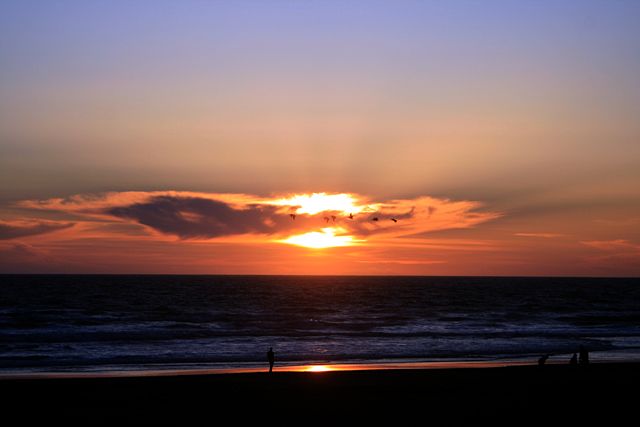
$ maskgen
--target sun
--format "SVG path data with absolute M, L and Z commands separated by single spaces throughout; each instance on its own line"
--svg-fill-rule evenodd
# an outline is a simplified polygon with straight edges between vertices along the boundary
M 336 194 L 316 193 L 310 194 L 298 194 L 285 198 L 269 201 L 268 203 L 274 205 L 295 208 L 294 213 L 301 215 L 303 214 L 314 215 L 323 212 L 333 211 L 340 212 L 346 215 L 359 213 L 367 210 L 372 211 L 378 208 L 378 204 L 372 205 L 361 205 L 359 200 L 353 195 L 344 193 Z
M 332 368 L 328 366 L 324 365 L 312 365 L 306 368 L 306 372 L 327 372 L 332 370 Z
M 325 228 L 322 228 L 321 231 L 313 231 L 298 235 L 295 235 L 283 240 L 279 240 L 279 242 L 306 247 L 308 248 L 321 249 L 333 247 L 339 247 L 352 246 L 362 241 L 356 239 L 352 236 L 348 235 L 339 235 L 337 234 L 347 232 L 343 228 L 337 227 L 329 227 Z

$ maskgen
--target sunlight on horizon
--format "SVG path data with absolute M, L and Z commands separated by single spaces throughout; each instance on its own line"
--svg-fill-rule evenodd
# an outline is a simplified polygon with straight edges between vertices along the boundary
M 312 372 L 316 373 L 323 372 L 328 372 L 333 370 L 332 368 L 326 365 L 311 365 L 304 370 L 307 372 Z
M 364 240 L 356 240 L 353 236 L 347 235 L 335 235 L 338 233 L 343 233 L 347 230 L 339 227 L 329 227 L 325 228 L 322 228 L 321 232 L 315 231 L 297 235 L 295 235 L 283 240 L 278 240 L 278 242 L 301 246 L 316 249 L 321 249 L 333 247 L 339 247 L 352 246 Z
M 359 213 L 363 211 L 374 211 L 378 208 L 378 204 L 370 205 L 359 205 L 357 198 L 350 194 L 345 193 L 335 194 L 329 194 L 322 192 L 323 193 L 301 194 L 297 194 L 290 197 L 275 200 L 267 203 L 279 206 L 289 206 L 296 209 L 291 213 L 314 215 L 323 212 L 335 211 L 340 212 L 346 215 Z

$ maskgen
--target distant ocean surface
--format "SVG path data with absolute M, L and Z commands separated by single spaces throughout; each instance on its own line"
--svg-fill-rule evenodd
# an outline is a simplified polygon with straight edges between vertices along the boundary
M 593 361 L 640 361 L 640 279 L 428 277 L 202 276 L 35 275 L 31 276 L 4 275 L 0 277 L 0 373 L 83 372 L 130 370 L 229 368 L 265 366 L 266 351 L 273 346 L 277 360 L 276 365 L 323 363 L 373 363 L 410 361 L 533 360 L 545 353 L 553 354 L 550 360 L 565 360 L 582 345 L 588 347 Z

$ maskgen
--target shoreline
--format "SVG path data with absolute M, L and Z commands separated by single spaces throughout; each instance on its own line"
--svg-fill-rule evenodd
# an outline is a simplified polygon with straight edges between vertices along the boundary
M 244 364 L 229 365 L 217 364 L 168 364 L 122 365 L 70 366 L 60 366 L 48 368 L 20 368 L 0 370 L 0 381 L 10 379 L 80 378 L 101 378 L 211 375 L 259 373 L 269 371 L 266 361 L 262 364 L 253 362 Z M 480 358 L 422 359 L 392 359 L 337 361 L 333 362 L 317 360 L 306 362 L 276 361 L 274 372 L 316 372 L 353 371 L 459 369 L 489 368 L 519 366 L 537 366 L 538 355 L 523 355 L 500 358 Z M 636 353 L 625 355 L 628 357 L 611 357 L 616 353 L 591 351 L 592 364 L 640 364 L 640 359 Z M 568 365 L 571 354 L 555 353 L 547 360 L 546 365 Z
M 422 370 L 445 369 L 476 369 L 518 366 L 533 366 L 537 363 L 530 360 L 481 361 L 465 360 L 458 361 L 389 362 L 371 363 L 316 363 L 287 365 L 274 367 L 274 373 L 313 373 L 394 370 Z M 268 365 L 263 367 L 209 368 L 204 367 L 198 368 L 137 369 L 120 369 L 88 371 L 56 371 L 0 373 L 0 380 L 28 379 L 101 378 L 114 378 L 170 376 L 230 375 L 251 374 L 264 373 L 268 371 Z M 565 364 L 558 361 L 550 361 L 547 365 L 556 365 Z

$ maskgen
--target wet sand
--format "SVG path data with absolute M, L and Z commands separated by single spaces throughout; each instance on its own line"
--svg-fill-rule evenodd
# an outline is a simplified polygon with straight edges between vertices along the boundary
M 22 424 L 28 422 L 62 422 L 66 425 L 160 425 L 235 424 L 244 421 L 273 425 L 282 424 L 336 423 L 347 420 L 362 422 L 389 420 L 395 424 L 468 425 L 472 423 L 487 425 L 551 424 L 584 422 L 617 425 L 637 419 L 638 387 L 640 383 L 640 364 L 597 364 L 575 368 L 565 365 L 492 367 L 462 369 L 458 368 L 308 372 L 245 373 L 209 375 L 167 375 L 163 376 L 1 379 L 0 386 L 4 419 L 16 415 Z

